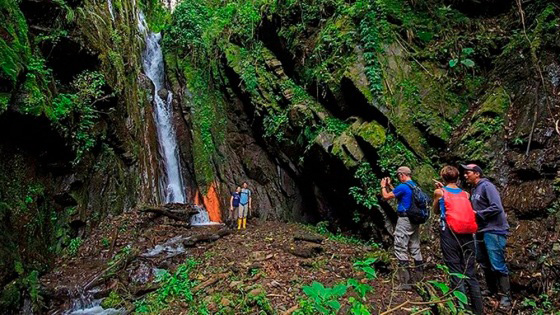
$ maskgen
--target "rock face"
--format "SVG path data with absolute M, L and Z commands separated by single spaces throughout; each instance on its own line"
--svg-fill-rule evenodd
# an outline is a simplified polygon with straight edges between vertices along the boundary
M 262 9 L 261 18 L 251 33 L 244 32 L 247 26 L 234 21 L 222 30 L 221 36 L 231 40 L 206 43 L 220 53 L 221 59 L 211 59 L 202 48 L 179 41 L 181 31 L 193 27 L 179 18 L 171 27 L 167 38 L 169 77 L 175 77 L 174 94 L 185 94 L 181 104 L 185 117 L 192 127 L 195 176 L 199 188 L 217 180 L 226 206 L 229 193 L 237 183 L 247 180 L 256 192 L 254 196 L 260 215 L 267 218 L 305 218 L 312 221 L 327 220 L 337 226 L 353 229 L 377 240 L 389 242 L 395 215 L 389 205 L 378 198 L 376 188 L 381 177 L 392 175 L 398 165 L 409 165 L 420 185 L 429 191 L 441 165 L 471 162 L 480 164 L 502 193 L 510 217 L 527 218 L 547 216 L 547 209 L 557 209 L 558 186 L 559 135 L 554 126 L 558 118 L 558 62 L 554 58 L 558 35 L 549 27 L 535 29 L 532 37 L 546 41 L 530 59 L 514 53 L 528 44 L 515 39 L 503 29 L 521 27 L 512 1 L 501 1 L 494 9 L 473 14 L 466 3 L 449 8 L 457 17 L 450 27 L 467 37 L 486 36 L 491 39 L 486 43 L 464 42 L 461 49 L 451 51 L 435 37 L 443 36 L 438 28 L 421 31 L 394 21 L 422 19 L 394 11 L 382 12 L 387 20 L 368 14 L 385 10 L 372 4 L 365 8 L 345 3 L 324 12 L 320 10 L 306 12 L 308 20 L 295 19 L 298 9 L 288 5 Z M 546 0 L 525 8 L 536 25 L 559 15 Z M 396 0 L 396 6 L 420 12 L 430 12 L 430 5 L 412 5 Z M 504 19 L 504 24 L 488 32 L 479 26 L 489 24 L 497 15 Z M 196 4 L 181 4 L 176 9 L 175 16 L 199 9 Z M 193 20 L 196 32 L 203 32 L 207 24 Z M 202 146 L 207 151 L 204 157 L 196 157 Z M 465 22 L 474 25 L 470 31 L 461 27 Z M 212 13 L 206 13 L 200 21 L 210 20 Z M 393 26 L 390 30 L 379 27 L 386 22 Z M 290 203 L 287 210 L 273 207 Z M 528 187 L 533 187 L 533 194 L 524 193 Z M 399 38 L 406 33 L 406 44 Z M 433 51 L 446 51 L 445 55 Z
M 133 1 L 120 1 L 113 21 L 106 4 L 89 1 L 74 2 L 24 1 L 19 2 L 5 1 L 0 4 L 0 48 L 2 66 L 0 73 L 0 129 L 3 135 L 0 140 L 0 289 L 0 306 L 4 311 L 16 308 L 23 303 L 24 296 L 19 294 L 38 284 L 36 274 L 48 268 L 53 257 L 64 253 L 69 244 L 79 245 L 81 237 L 86 237 L 102 218 L 131 209 L 139 203 L 155 204 L 159 203 L 158 182 L 158 156 L 152 109 L 148 97 L 151 85 L 141 73 L 140 55 L 143 44 L 136 28 L 138 11 Z
M 528 229 L 543 220 L 557 227 L 559 209 L 560 131 L 555 127 L 560 119 L 558 43 L 557 23 L 560 13 L 551 1 L 541 0 L 521 7 L 525 14 L 525 30 L 519 18 L 519 8 L 514 1 L 490 1 L 479 7 L 468 1 L 449 4 L 446 17 L 433 14 L 445 5 L 391 1 L 391 8 L 361 3 L 326 3 L 316 8 L 300 8 L 286 4 L 273 7 L 254 5 L 258 22 L 211 15 L 221 7 L 204 8 L 204 4 L 181 3 L 174 10 L 176 18 L 167 33 L 169 76 L 175 78 L 173 92 L 184 96 L 180 105 L 192 129 L 195 179 L 199 188 L 218 181 L 225 206 L 236 183 L 247 180 L 253 189 L 257 213 L 266 218 L 306 219 L 312 222 L 327 220 L 331 226 L 351 230 L 389 245 L 395 217 L 392 206 L 378 198 L 379 178 L 393 175 L 399 165 L 409 165 L 413 170 L 414 178 L 429 192 L 438 170 L 445 164 L 478 163 L 500 190 L 511 225 L 516 228 Z M 184 30 L 212 38 L 201 44 L 182 42 L 180 36 Z M 511 237 L 513 252 L 522 251 L 528 240 Z M 187 12 L 206 12 L 186 23 L 182 18 Z M 538 253 L 549 251 L 548 245 L 534 243 Z M 539 238 L 546 239 L 551 231 L 540 231 Z M 514 34 L 527 33 L 523 40 Z
M 525 29 L 519 21 L 519 9 L 513 1 L 489 1 L 476 10 L 469 0 L 458 3 L 388 0 L 392 5 L 379 7 L 375 1 L 322 1 L 316 7 L 254 2 L 232 16 L 230 8 L 200 1 L 184 1 L 175 7 L 173 23 L 163 33 L 168 86 L 156 92 L 163 98 L 173 92 L 176 130 L 189 199 L 213 206 L 227 222 L 230 192 L 246 180 L 253 192 L 254 215 L 270 220 L 329 221 L 329 227 L 345 229 L 389 245 L 396 216 L 390 204 L 378 198 L 379 179 L 392 175 L 399 165 L 411 166 L 416 180 L 427 191 L 442 164 L 477 162 L 498 186 L 512 225 L 521 231 L 536 231 L 538 239 L 548 239 L 558 232 L 560 164 L 560 78 L 558 21 L 560 14 L 552 0 L 531 1 L 524 7 Z M 142 34 L 137 31 L 138 15 L 137 1 L 119 0 L 112 13 L 103 1 L 29 1 L 0 3 L 0 57 L 0 142 L 0 287 L 4 287 L 0 308 L 9 309 L 24 303 L 18 292 L 33 283 L 33 275 L 46 269 L 52 257 L 79 243 L 101 218 L 144 204 L 159 204 L 159 164 L 151 101 L 153 86 L 141 73 Z M 531 245 L 536 253 L 557 248 L 514 234 L 511 239 L 517 249 Z M 153 1 L 143 1 L 149 24 L 156 9 Z M 536 270 L 544 265 L 535 258 L 528 268 Z M 553 256 L 547 270 L 550 274 L 559 261 Z M 534 283 L 519 281 L 528 287 L 539 287 Z M 543 221 L 550 229 L 537 229 Z

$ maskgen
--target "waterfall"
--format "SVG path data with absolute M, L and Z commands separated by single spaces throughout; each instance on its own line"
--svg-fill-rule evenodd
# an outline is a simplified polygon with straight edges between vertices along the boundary
M 143 13 L 139 11 L 138 20 L 138 27 L 140 31 L 145 37 L 146 47 L 142 55 L 144 73 L 153 83 L 155 88 L 153 97 L 155 118 L 160 154 L 162 156 L 164 169 L 162 178 L 160 180 L 163 196 L 163 200 L 167 203 L 186 203 L 185 187 L 183 181 L 179 156 L 178 144 L 173 122 L 173 109 L 172 104 L 173 98 L 173 94 L 165 88 L 165 73 L 163 55 L 161 47 L 159 43 L 161 39 L 161 33 L 154 33 L 149 31 Z M 193 216 L 191 224 L 195 225 L 200 225 L 211 224 L 208 213 L 204 207 L 198 207 L 199 214 Z
M 110 13 L 111 17 L 111 18 L 114 22 L 115 19 L 113 6 L 112 1 L 113 0 L 107 0 L 108 9 Z
M 152 82 L 155 88 L 153 97 L 155 118 L 160 154 L 163 159 L 164 175 L 161 180 L 162 185 L 163 199 L 166 203 L 186 203 L 185 191 L 179 159 L 179 153 L 176 134 L 174 129 L 173 120 L 173 110 L 172 106 L 173 94 L 165 89 L 165 75 L 163 55 L 159 42 L 161 39 L 161 34 L 148 31 L 143 13 L 140 12 L 138 25 L 141 32 L 145 35 L 146 47 L 142 55 L 144 73 Z

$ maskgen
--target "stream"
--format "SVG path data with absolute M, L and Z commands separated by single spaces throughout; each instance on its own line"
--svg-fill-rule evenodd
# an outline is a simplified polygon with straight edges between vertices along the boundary
M 162 174 L 159 180 L 161 197 L 165 203 L 184 203 L 188 202 L 180 163 L 178 143 L 173 121 L 173 94 L 165 88 L 165 68 L 162 50 L 160 44 L 161 34 L 149 32 L 144 14 L 139 11 L 138 18 L 138 29 L 145 39 L 145 49 L 142 54 L 143 69 L 145 74 L 154 85 L 153 101 L 156 129 L 162 168 Z M 98 289 L 94 288 L 85 292 L 75 292 L 71 308 L 62 313 L 69 315 L 89 314 L 94 315 L 102 315 L 125 314 L 125 309 L 104 309 L 101 305 L 102 299 L 93 298 Z M 184 237 L 178 236 L 157 245 L 140 255 L 141 257 L 152 258 L 161 255 L 167 259 L 184 253 L 186 250 L 182 243 Z M 191 226 L 201 226 L 219 224 L 221 223 L 211 222 L 207 210 L 202 206 L 195 206 L 199 213 L 191 218 Z M 139 282 L 147 281 L 150 275 L 155 272 L 145 265 L 137 269 Z M 109 10 L 113 18 L 112 2 L 108 0 Z

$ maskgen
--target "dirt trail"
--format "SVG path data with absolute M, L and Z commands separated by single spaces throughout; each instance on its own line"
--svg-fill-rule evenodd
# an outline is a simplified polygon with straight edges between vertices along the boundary
M 406 301 L 412 301 L 418 305 L 405 305 L 391 314 L 406 314 L 430 308 L 421 301 L 430 297 L 418 295 L 423 291 L 404 292 L 395 290 L 394 272 L 395 262 L 391 253 L 374 246 L 367 246 L 344 237 L 318 234 L 316 228 L 300 224 L 249 220 L 247 230 L 231 230 L 222 225 L 190 228 L 166 217 L 143 213 L 131 212 L 107 220 L 86 239 L 74 257 L 59 257 L 53 270 L 41 278 L 45 293 L 45 301 L 51 314 L 60 314 L 69 309 L 81 298 L 83 305 L 102 298 L 112 301 L 111 305 L 129 313 L 139 312 L 148 300 L 153 305 L 144 309 L 156 314 L 289 314 L 298 308 L 300 300 L 306 296 L 301 288 L 317 281 L 329 288 L 352 279 L 373 286 L 373 294 L 369 294 L 364 303 L 370 306 L 371 314 L 378 314 L 395 307 Z M 432 238 L 423 247 L 427 264 L 425 281 L 436 280 L 446 282 L 441 271 L 434 267 L 440 261 L 437 243 Z M 356 261 L 376 257 L 377 278 L 373 280 L 353 265 Z M 356 295 L 351 292 L 340 299 L 342 306 L 339 314 L 349 314 L 348 298 Z M 170 276 L 168 288 L 156 279 L 162 270 L 167 270 Z M 497 307 L 494 300 L 486 299 L 486 314 L 494 314 Z M 180 274 L 189 262 L 196 262 L 186 273 Z M 518 302 L 515 314 L 524 313 Z
M 47 293 L 47 301 L 52 314 L 69 309 L 77 295 L 84 294 L 83 288 L 93 289 L 92 298 L 104 298 L 112 291 L 117 292 L 124 300 L 123 306 L 129 311 L 134 310 L 133 302 L 141 299 L 158 288 L 154 274 L 159 268 L 172 272 L 189 258 L 199 263 L 190 275 L 198 285 L 195 299 L 206 306 L 210 313 L 221 312 L 233 314 L 258 312 L 260 305 L 245 302 L 251 294 L 265 296 L 275 313 L 283 313 L 297 307 L 299 298 L 303 296 L 302 287 L 316 281 L 330 287 L 349 278 L 363 279 L 365 274 L 356 271 L 352 266 L 355 261 L 368 255 L 373 247 L 336 241 L 320 236 L 309 227 L 299 224 L 250 220 L 246 230 L 230 230 L 223 226 L 213 226 L 188 228 L 169 219 L 151 214 L 128 213 L 106 221 L 85 240 L 75 257 L 59 257 L 55 268 L 41 279 Z M 410 293 L 393 294 L 390 274 L 381 273 L 379 278 L 370 284 L 376 289 L 372 304 L 381 309 L 386 309 L 407 299 L 421 300 L 416 294 Z M 165 309 L 160 312 L 170 314 L 193 313 L 192 304 L 187 305 L 179 299 L 170 299 Z M 199 242 L 188 241 L 194 239 Z

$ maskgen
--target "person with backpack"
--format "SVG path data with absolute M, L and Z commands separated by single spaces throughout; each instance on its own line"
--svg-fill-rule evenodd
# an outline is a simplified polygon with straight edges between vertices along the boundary
M 471 310 L 475 315 L 483 314 L 483 302 L 479 284 L 476 277 L 475 261 L 476 253 L 474 235 L 478 228 L 473 208 L 469 199 L 469 194 L 456 185 L 459 178 L 459 170 L 452 166 L 444 166 L 440 172 L 440 176 L 445 186 L 437 181 L 434 193 L 433 208 L 434 212 L 440 214 L 440 243 L 443 259 L 451 274 L 451 288 L 461 291 L 468 297 Z M 464 279 L 454 274 L 462 274 L 468 277 Z
M 427 209 L 419 209 L 418 205 L 427 201 L 427 197 L 420 189 L 411 177 L 411 171 L 409 167 L 402 166 L 397 169 L 396 175 L 400 183 L 394 190 L 389 177 L 381 179 L 381 192 L 383 199 L 388 200 L 395 198 L 397 199 L 397 212 L 398 218 L 394 233 L 394 251 L 399 264 L 397 275 L 400 283 L 398 289 L 403 290 L 408 290 L 412 289 L 410 282 L 411 278 L 409 270 L 409 250 L 415 264 L 415 280 L 418 281 L 423 277 L 423 260 L 420 247 L 420 241 L 419 224 L 423 222 L 417 218 L 417 215 L 409 216 L 412 212 L 426 212 L 424 220 L 427 219 Z
M 246 229 L 246 224 L 248 212 L 252 211 L 252 204 L 251 191 L 248 187 L 248 183 L 243 181 L 242 188 L 240 194 L 238 222 L 238 229 Z
M 477 259 L 483 270 L 487 285 L 487 292 L 483 291 L 483 295 L 493 295 L 497 293 L 500 297 L 500 308 L 510 309 L 512 305 L 510 289 L 509 271 L 505 259 L 505 250 L 507 239 L 509 232 L 509 226 L 499 193 L 494 184 L 484 177 L 482 169 L 476 164 L 461 165 L 464 170 L 464 176 L 467 182 L 472 185 L 471 196 L 471 202 L 476 215 L 478 226 L 478 231 L 476 235 L 477 255 Z

